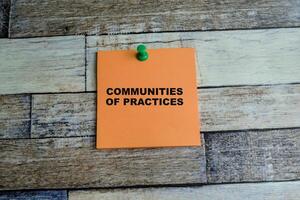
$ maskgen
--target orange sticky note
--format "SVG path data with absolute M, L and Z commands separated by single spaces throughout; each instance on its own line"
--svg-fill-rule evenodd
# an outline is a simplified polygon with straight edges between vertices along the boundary
M 100 149 L 107 148 L 130 148 L 153 147 L 194 146 L 201 145 L 200 134 L 200 122 L 198 109 L 196 77 L 195 52 L 193 48 L 173 48 L 167 49 L 147 50 L 149 55 L 149 59 L 145 61 L 139 61 L 136 57 L 136 51 L 132 50 L 112 51 L 99 51 L 97 57 L 97 130 L 96 147 Z

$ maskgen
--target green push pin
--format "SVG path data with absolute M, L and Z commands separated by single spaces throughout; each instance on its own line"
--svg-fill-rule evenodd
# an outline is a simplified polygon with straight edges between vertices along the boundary
M 146 50 L 146 46 L 144 45 L 139 45 L 137 48 L 138 53 L 137 54 L 137 59 L 140 61 L 146 61 L 148 58 L 149 57 L 147 52 Z

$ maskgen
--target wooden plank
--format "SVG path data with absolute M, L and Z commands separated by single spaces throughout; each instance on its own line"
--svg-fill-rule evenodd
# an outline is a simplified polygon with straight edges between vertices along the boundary
M 298 180 L 300 177 L 300 129 L 286 129 L 284 130 L 257 131 L 239 132 L 219 133 L 205 134 L 208 177 L 209 183 L 240 182 L 261 181 L 294 180 Z M 288 117 L 284 119 L 284 121 L 289 121 Z
M 10 0 L 1 0 L 0 3 L 0 38 L 3 37 L 8 37 L 8 28 L 9 16 L 10 4 Z
M 0 139 L 7 138 L 29 138 L 30 136 L 30 96 L 28 95 L 0 95 Z
M 239 130 L 254 129 L 300 127 L 300 84 L 290 85 L 265 86 L 253 87 L 249 86 L 245 87 L 230 87 L 220 88 L 202 89 L 200 92 L 200 107 L 202 122 L 202 131 L 209 131 Z
M 95 135 L 96 121 L 95 123 L 96 115 L 96 95 L 93 93 L 85 93 L 83 94 L 62 94 L 40 95 L 33 95 L 32 118 L 32 137 L 45 137 L 58 136 L 62 137 L 69 136 L 91 135 Z
M 35 38 L 29 39 L 22 39 L 14 40 L 4 39 L 0 40 L 0 72 L 0 79 L 3 84 L 0 85 L 0 94 L 30 93 L 51 92 L 58 92 L 85 91 L 85 38 L 82 36 L 69 36 L 67 37 Z
M 95 150 L 95 142 L 94 137 L 72 137 L 70 138 L 25 139 L 11 140 L 0 140 L 0 190 L 8 190 L 50 188 L 77 188 L 122 186 L 145 185 L 172 184 L 201 183 L 206 183 L 206 169 L 204 147 L 159 148 L 139 149 L 99 150 Z
M 201 131 L 213 131 L 236 130 L 293 127 L 300 127 L 300 84 L 290 85 L 264 86 L 231 87 L 201 89 L 199 93 L 199 103 L 201 115 Z M 95 115 L 96 109 L 95 105 L 96 99 L 95 94 L 91 93 L 79 93 L 75 94 L 57 94 L 33 95 L 32 118 L 32 137 L 57 137 L 76 136 L 95 135 Z
M 298 200 L 300 195 L 299 189 L 300 185 L 300 182 L 278 182 L 274 183 L 238 184 L 214 185 L 210 185 L 198 187 L 172 187 L 150 188 L 128 189 L 114 189 L 108 190 L 104 189 L 100 190 L 89 190 L 69 191 L 69 200 L 83 200 L 87 199 L 92 200 L 118 200 L 122 199 L 155 200 L 192 200 L 198 199 L 207 200 L 234 200 L 238 199 L 253 200 L 261 199 L 266 200 L 282 200 L 286 199 L 291 200 Z
M 41 199 L 48 200 L 46 199 L 53 200 L 66 200 L 68 199 L 67 195 L 67 191 L 61 190 L 53 190 L 49 191 L 12 191 L 0 192 L 0 200 L 14 199 L 15 200 L 36 200 Z
M 55 35 L 86 34 L 122 33 L 135 32 L 179 31 L 194 30 L 213 30 L 281 27 L 294 27 L 300 25 L 299 14 L 300 3 L 299 0 L 288 0 L 284 1 L 272 0 L 256 2 L 233 0 L 221 1 L 215 0 L 211 1 L 197 0 L 199 1 L 188 0 L 184 1 L 174 0 L 170 2 L 161 0 L 153 1 L 133 1 L 123 0 L 115 1 L 105 0 L 101 1 L 87 0 L 84 1 L 78 0 L 13 0 L 11 18 L 10 37 L 23 37 Z
M 190 47 L 195 48 L 197 53 L 198 73 L 197 72 L 198 86 L 202 87 L 213 86 L 236 85 L 248 85 L 267 84 L 290 83 L 300 82 L 300 28 L 290 28 L 286 29 L 246 30 L 236 31 L 191 32 L 175 33 L 164 33 L 124 35 L 93 36 L 87 37 L 87 91 L 96 91 L 96 51 L 101 50 L 129 49 L 135 49 L 139 43 L 145 43 L 149 48 L 167 48 Z

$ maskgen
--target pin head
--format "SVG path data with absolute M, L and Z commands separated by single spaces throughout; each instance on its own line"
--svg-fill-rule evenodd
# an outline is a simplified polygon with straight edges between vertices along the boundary
M 139 45 L 137 48 L 138 53 L 137 54 L 137 58 L 139 61 L 143 61 L 147 60 L 149 56 L 146 50 L 146 46 L 144 45 Z

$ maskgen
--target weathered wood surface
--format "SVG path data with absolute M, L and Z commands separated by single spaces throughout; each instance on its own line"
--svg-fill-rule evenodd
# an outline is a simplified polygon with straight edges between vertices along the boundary
M 10 37 L 23 37 L 55 35 L 92 34 L 142 32 L 173 31 L 200 30 L 213 30 L 236 29 L 274 27 L 292 27 L 300 25 L 300 11 L 299 13 L 300 4 L 299 0 L 292 0 L 280 1 L 276 0 L 262 1 L 242 1 L 236 0 L 220 1 L 216 0 L 210 1 L 199 0 L 195 1 L 189 0 L 183 1 L 177 0 L 169 1 L 157 0 L 135 1 L 121 0 L 115 1 L 105 0 L 101 1 L 85 0 L 51 0 L 13 0 L 12 3 L 10 30 Z
M 10 0 L 0 0 L 0 38 L 3 37 L 8 37 L 8 28 L 9 16 L 10 4 Z
M 198 86 L 246 85 L 269 84 L 287 83 L 300 82 L 300 28 L 289 28 L 287 29 L 246 30 L 237 31 L 190 32 L 176 33 L 159 33 L 147 34 L 125 35 L 91 36 L 87 38 L 87 91 L 96 91 L 96 52 L 100 50 L 135 49 L 138 44 L 142 43 L 146 44 L 148 48 L 165 48 L 192 47 L 196 49 L 197 54 L 198 74 L 197 72 Z
M 82 36 L 69 36 L 65 37 L 38 38 L 26 39 L 20 39 L 16 40 L 4 39 L 0 39 L 0 72 L 0 79 L 2 84 L 0 84 L 0 94 L 31 93 L 49 92 L 84 91 L 85 87 L 85 38 Z
M 4 95 L 0 97 L 0 190 L 108 187 L 120 187 L 142 185 L 188 184 L 297 180 L 300 178 L 300 28 L 197 32 L 180 32 L 190 30 L 221 30 L 263 28 L 300 27 L 300 0 L 240 1 L 236 0 L 220 1 L 189 0 L 185 1 L 135 1 L 121 0 L 117 1 L 69 0 L 12 0 L 11 19 L 8 19 L 9 0 L 0 0 L 0 37 L 6 37 L 8 30 L 8 22 L 10 22 L 9 37 L 26 37 L 87 34 L 92 35 L 135 32 L 178 31 L 174 33 L 158 33 L 123 35 L 52 37 L 14 40 L 0 39 L 0 94 L 35 93 L 31 95 Z M 105 50 L 134 48 L 141 43 L 147 44 L 148 48 L 192 47 L 197 49 L 198 76 L 198 86 L 203 87 L 200 91 L 200 107 L 205 146 L 199 147 L 107 150 L 101 151 L 95 149 L 95 93 L 34 94 L 47 93 L 95 91 L 96 50 Z M 230 199 L 298 199 L 300 195 L 298 191 L 300 183 L 296 181 L 281 183 L 220 185 L 196 187 L 157 188 L 79 191 L 70 191 L 70 199 Z M 16 193 L 4 192 L 0 193 L 0 199 L 51 199 L 67 199 L 66 191 L 30 191 Z M 240 86 L 230 87 L 208 88 L 212 86 Z M 275 84 L 270 86 L 245 86 L 243 85 L 264 85 Z
M 95 91 L 95 83 L 96 51 L 99 50 L 136 48 L 137 44 L 144 42 L 151 48 L 176 47 L 194 47 L 197 51 L 198 75 L 199 86 L 249 85 L 266 84 L 291 83 L 300 82 L 300 29 L 289 28 L 291 29 L 276 29 L 245 31 L 207 32 L 177 33 L 168 33 L 133 35 L 107 36 L 92 36 L 87 38 L 87 91 Z M 6 84 L 0 84 L 0 94 L 54 92 L 85 91 L 85 73 L 84 36 L 73 36 L 71 37 L 60 37 L 11 40 L 6 39 L 0 40 L 1 47 L 0 52 L 0 66 L 1 72 L 0 77 Z
M 0 192 L 0 200 L 68 200 L 67 193 L 67 191 L 61 190 L 57 191 L 53 190 L 49 191 L 45 191 L 41 190 L 42 191 L 14 191 Z
M 202 131 L 216 131 L 233 130 L 256 129 L 274 128 L 295 127 L 300 127 L 300 84 L 290 84 L 292 85 L 262 86 L 232 87 L 204 89 L 200 90 L 200 95 L 199 99 L 202 124 Z
M 69 191 L 69 200 L 118 200 L 172 200 L 194 200 L 198 199 L 205 200 L 235 200 L 239 199 L 248 200 L 255 200 L 259 199 L 268 200 L 298 200 L 300 195 L 299 189 L 300 187 L 300 182 L 276 182 L 276 183 L 236 184 L 216 185 L 212 185 L 197 187 L 172 187 L 150 188 L 131 189 L 97 190 L 89 190 Z
M 206 173 L 209 183 L 265 181 L 296 180 L 300 179 L 300 129 L 283 129 L 281 130 L 259 131 L 239 131 L 223 133 L 205 133 L 206 158 L 203 147 L 142 149 L 131 149 L 99 151 L 95 149 L 95 142 L 93 137 L 54 138 L 38 139 L 0 140 L 0 175 L 1 181 L 0 190 L 17 189 L 60 188 L 114 187 L 123 186 L 169 184 L 206 183 Z
M 283 130 L 258 131 L 240 132 L 218 133 L 205 134 L 207 167 L 208 182 L 211 183 L 238 182 L 261 181 L 294 180 L 298 180 L 300 177 L 300 129 L 287 129 Z M 288 121 L 289 117 L 281 119 Z
M 0 95 L 0 139 L 7 138 L 29 138 L 30 136 L 30 96 L 26 95 Z
M 199 99 L 201 118 L 201 131 L 208 131 L 240 130 L 251 129 L 277 128 L 290 127 L 300 127 L 300 84 L 293 84 L 289 85 L 263 86 L 232 87 L 218 88 L 201 89 L 199 93 Z M 76 94 L 55 94 L 33 95 L 32 114 L 32 137 L 56 137 L 95 135 L 96 103 L 96 95 L 93 93 L 78 93 Z
M 32 114 L 32 122 L 31 137 L 44 137 L 59 136 L 63 137 L 68 136 L 91 135 L 95 135 L 96 121 L 96 95 L 91 93 L 83 93 L 79 94 L 61 94 L 39 95 L 33 95 Z
M 51 188 L 77 188 L 119 186 L 146 185 L 169 184 L 206 183 L 206 165 L 204 147 L 161 148 L 151 149 L 98 150 L 95 149 L 95 142 L 94 137 L 72 137 L 70 138 L 25 139 L 11 140 L 0 140 L 0 190 L 7 190 Z

